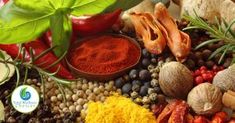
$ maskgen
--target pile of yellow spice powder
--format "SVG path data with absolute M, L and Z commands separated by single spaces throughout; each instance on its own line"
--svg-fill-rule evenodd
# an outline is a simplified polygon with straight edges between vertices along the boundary
M 85 120 L 86 122 L 87 123 L 156 123 L 156 120 L 153 113 L 146 109 L 134 103 L 129 99 L 119 95 L 115 94 L 116 95 L 111 96 L 106 99 L 104 103 L 98 102 L 90 102 L 88 105 L 88 112 Z

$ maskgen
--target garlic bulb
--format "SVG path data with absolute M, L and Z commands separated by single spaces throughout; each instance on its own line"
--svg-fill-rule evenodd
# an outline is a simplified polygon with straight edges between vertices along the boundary
M 202 83 L 195 87 L 189 92 L 187 100 L 187 103 L 191 106 L 195 113 L 202 115 L 211 115 L 221 110 L 222 106 L 222 94 L 219 88 L 209 83 Z
M 213 80 L 213 85 L 217 86 L 218 87 L 224 92 L 228 90 L 230 90 L 235 91 L 235 65 L 231 66 L 229 68 L 225 69 L 224 70 L 217 73 Z

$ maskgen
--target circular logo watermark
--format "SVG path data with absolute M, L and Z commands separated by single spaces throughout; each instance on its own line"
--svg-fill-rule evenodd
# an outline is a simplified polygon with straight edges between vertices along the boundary
M 22 85 L 18 87 L 13 91 L 11 98 L 11 102 L 14 108 L 18 111 L 22 113 L 29 113 L 36 109 L 39 104 L 39 95 L 37 91 L 33 87 L 26 85 Z

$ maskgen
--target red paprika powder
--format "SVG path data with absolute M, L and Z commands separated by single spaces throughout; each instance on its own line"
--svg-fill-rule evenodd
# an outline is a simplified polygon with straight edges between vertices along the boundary
M 117 37 L 109 35 L 102 35 L 104 36 L 99 36 L 94 38 L 83 41 L 75 48 L 72 48 L 71 52 L 70 53 L 70 63 L 76 68 L 82 71 L 91 73 L 104 74 L 116 72 L 120 70 L 124 69 L 135 64 L 139 58 L 140 56 L 140 51 L 138 47 L 132 42 L 127 39 L 128 38 Z

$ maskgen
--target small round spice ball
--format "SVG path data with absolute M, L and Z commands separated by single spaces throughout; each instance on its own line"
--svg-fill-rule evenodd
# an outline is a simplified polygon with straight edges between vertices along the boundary
M 142 85 L 141 81 L 137 80 L 133 80 L 132 83 L 132 85 L 136 85 L 134 84 L 138 85 Z
M 149 59 L 147 58 L 145 58 L 142 60 L 142 64 L 144 68 L 147 68 L 151 63 Z
M 156 79 L 152 79 L 151 82 L 151 86 L 156 87 L 160 86 L 159 85 L 159 81 Z
M 129 76 L 131 79 L 135 79 L 138 78 L 138 74 L 139 74 L 138 70 L 134 69 L 133 69 L 129 72 Z
M 146 50 L 148 49 L 143 49 L 142 52 L 143 57 L 148 58 L 150 57 L 150 53 Z
M 212 53 L 212 51 L 208 49 L 206 49 L 202 51 L 202 56 L 204 60 L 207 60 Z
M 147 70 L 144 69 L 140 71 L 139 74 L 139 78 L 142 80 L 147 81 L 151 80 L 151 73 Z
M 127 94 L 129 94 L 132 88 L 132 85 L 130 83 L 126 83 L 122 88 L 122 93 Z
M 51 98 L 51 102 L 56 102 L 57 101 L 57 97 L 56 96 L 52 96 Z
M 120 78 L 116 79 L 115 82 L 115 86 L 118 88 L 120 88 L 124 85 L 125 81 L 121 76 Z
M 146 85 L 142 86 L 141 86 L 139 94 L 142 96 L 146 96 L 148 92 L 148 86 L 144 86 Z
M 74 112 L 76 111 L 76 107 L 74 105 L 70 105 L 72 106 L 69 106 L 69 111 Z
M 138 93 L 134 91 L 131 93 L 131 97 L 133 98 L 137 98 L 138 97 Z
M 132 85 L 132 91 L 134 91 L 138 92 L 140 89 L 140 85 L 139 84 L 136 84 Z
M 73 94 L 72 96 L 72 100 L 75 101 L 77 101 L 79 97 L 78 96 L 77 94 Z
M 161 88 L 162 91 L 168 96 L 177 98 L 181 98 L 183 99 L 187 97 L 187 95 L 193 86 L 193 77 L 191 72 L 187 67 L 182 64 L 178 62 L 169 62 L 162 67 L 160 72 L 159 75 L 159 84 Z

